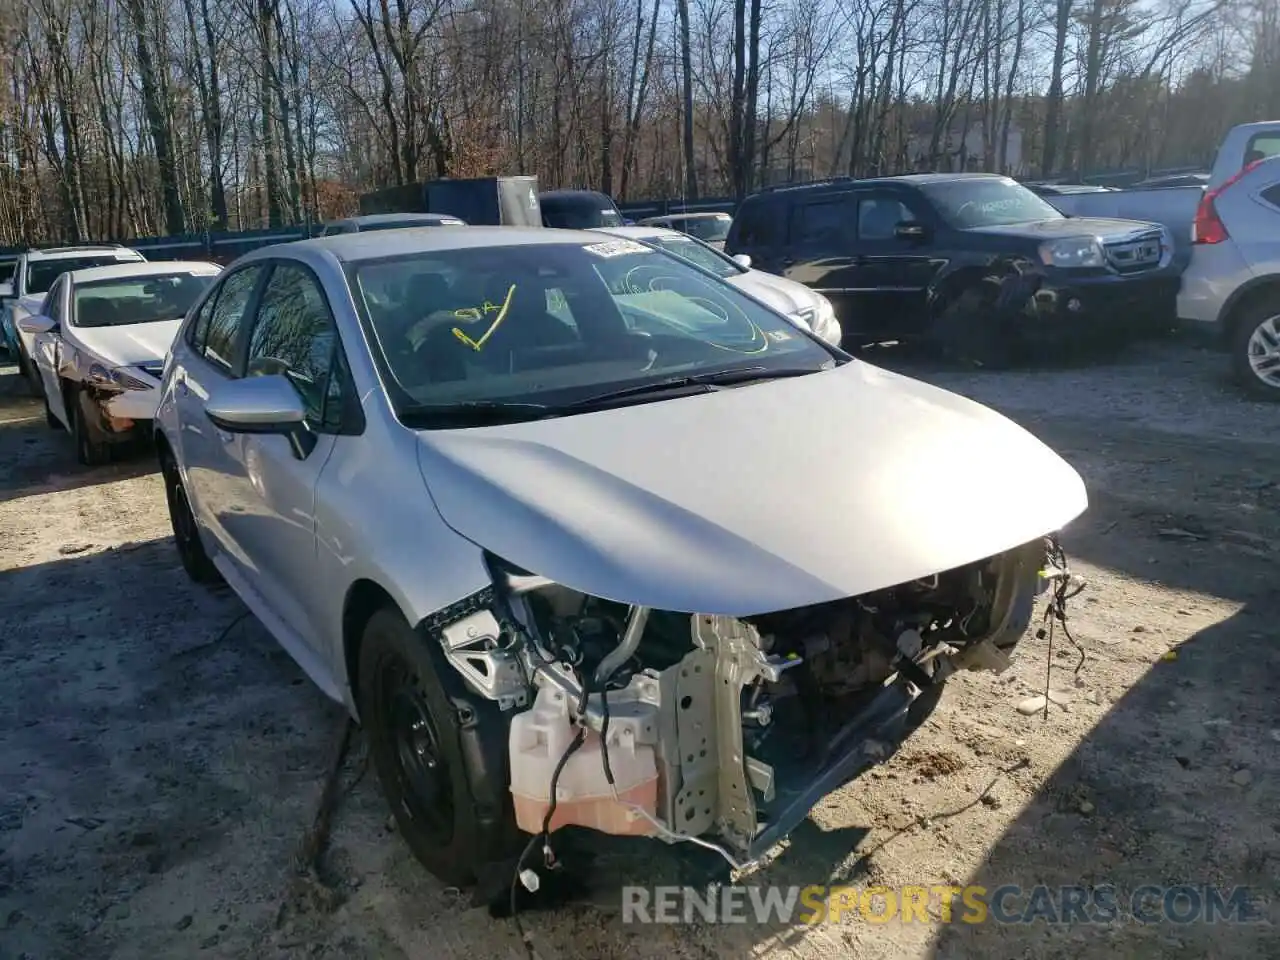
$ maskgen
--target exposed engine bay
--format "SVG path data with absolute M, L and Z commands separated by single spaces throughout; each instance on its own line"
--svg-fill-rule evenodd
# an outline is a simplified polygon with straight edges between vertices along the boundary
M 738 868 L 757 859 L 802 821 L 816 802 L 897 746 L 893 731 L 907 724 L 916 702 L 958 669 L 1003 669 L 1030 620 L 1035 598 L 1058 575 L 1056 539 L 1040 538 L 1011 551 L 912 582 L 828 603 L 742 618 L 661 611 L 593 598 L 520 570 L 494 564 L 495 590 L 465 610 L 443 611 L 438 632 L 450 662 L 477 692 L 499 703 L 509 720 L 510 787 L 518 826 L 528 834 L 548 833 L 570 823 L 614 834 L 644 835 L 711 846 Z

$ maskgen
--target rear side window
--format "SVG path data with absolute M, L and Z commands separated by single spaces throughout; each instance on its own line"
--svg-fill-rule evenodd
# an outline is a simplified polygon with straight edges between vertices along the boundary
M 838 243 L 846 237 L 849 208 L 842 198 L 831 198 L 796 205 L 792 215 L 791 240 L 793 244 L 809 246 L 826 246 Z
M 1280 209 L 1280 184 L 1276 184 L 1263 191 L 1261 195 L 1267 202 Z
M 1251 163 L 1274 156 L 1280 155 L 1280 134 L 1267 133 L 1255 135 L 1249 142 L 1245 154 L 1244 166 L 1248 166 Z
M 235 271 L 222 282 L 206 326 L 203 337 L 194 340 L 193 345 L 210 363 L 229 374 L 232 373 L 235 347 L 245 316 L 247 308 L 264 269 L 263 265 L 255 264 Z

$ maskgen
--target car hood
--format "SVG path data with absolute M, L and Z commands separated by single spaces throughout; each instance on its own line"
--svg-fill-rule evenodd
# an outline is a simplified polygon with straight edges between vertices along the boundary
M 803 309 L 810 309 L 816 306 L 818 301 L 811 289 L 800 283 L 760 271 L 752 270 L 746 273 L 727 277 L 728 282 L 778 311 L 791 316 Z
M 143 363 L 164 359 L 183 321 L 179 318 L 175 320 L 90 328 L 74 328 L 74 337 L 88 350 L 109 363 L 122 365 Z
M 1143 221 L 1090 217 L 1067 217 L 1065 218 L 995 226 L 969 228 L 970 232 L 1048 240 L 1069 237 L 1096 237 L 1107 240 L 1161 228 L 1159 224 Z
M 887 587 L 980 560 L 1057 530 L 1081 513 L 1088 503 L 1082 480 L 1073 468 L 1028 432 L 1002 416 L 965 398 L 854 360 L 827 372 L 657 402 L 528 423 L 419 433 L 419 464 L 443 520 L 462 536 L 517 566 L 590 595 L 667 610 L 739 616 L 819 603 Z M 839 429 L 811 411 L 841 411 Z

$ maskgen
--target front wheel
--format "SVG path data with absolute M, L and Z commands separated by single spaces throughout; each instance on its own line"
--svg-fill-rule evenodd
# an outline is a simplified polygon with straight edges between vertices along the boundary
M 43 381 L 36 363 L 27 353 L 19 338 L 17 346 L 18 355 L 17 359 L 19 371 L 26 380 L 28 388 L 33 397 L 41 397 L 44 393 Z
M 97 429 L 93 425 L 97 417 L 96 411 L 92 409 L 93 399 L 83 390 L 75 389 L 69 403 L 72 422 L 72 434 L 75 444 L 77 460 L 82 466 L 103 466 L 111 460 L 111 446 L 99 437 Z
M 505 764 L 491 769 L 477 768 L 477 744 L 487 731 L 482 725 L 498 723 L 495 703 L 474 703 L 458 690 L 457 677 L 440 674 L 451 669 L 442 656 L 432 656 L 432 651 L 396 609 L 385 608 L 372 615 L 364 631 L 360 651 L 357 701 L 375 769 L 400 831 L 415 857 L 442 882 L 458 886 L 471 886 L 484 866 L 507 858 L 516 837 Z
M 1246 309 L 1235 327 L 1231 344 L 1231 360 L 1236 379 L 1250 396 L 1256 399 L 1275 402 L 1280 400 L 1280 303 L 1273 300 L 1260 302 Z
M 45 417 L 47 426 L 52 430 L 61 432 L 64 428 L 62 422 L 57 419 L 52 410 L 49 401 L 47 393 L 43 393 L 43 398 Z
M 989 279 L 968 287 L 944 305 L 932 323 L 926 337 L 928 344 L 947 359 L 968 365 L 995 370 L 1005 369 L 1016 361 L 1017 347 L 1001 322 L 997 307 L 1000 297 L 999 281 Z

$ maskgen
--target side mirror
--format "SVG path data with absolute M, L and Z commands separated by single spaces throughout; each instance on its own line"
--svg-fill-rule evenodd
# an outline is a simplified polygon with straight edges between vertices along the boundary
M 30 335 L 37 336 L 57 330 L 57 324 L 49 317 L 42 315 L 27 315 L 17 321 L 17 325 L 21 331 Z
M 734 262 L 745 269 L 750 269 L 752 264 L 752 260 L 750 256 L 746 254 L 737 254 L 732 257 Z
M 928 229 L 924 224 L 913 221 L 901 221 L 895 227 L 894 233 L 896 238 L 916 242 L 925 240 L 928 236 Z
M 274 434 L 286 436 L 297 459 L 305 459 L 315 447 L 316 437 L 305 423 L 306 411 L 301 397 L 287 378 L 279 373 L 227 381 L 214 388 L 204 406 L 206 414 L 215 427 L 226 432 L 242 434 Z

